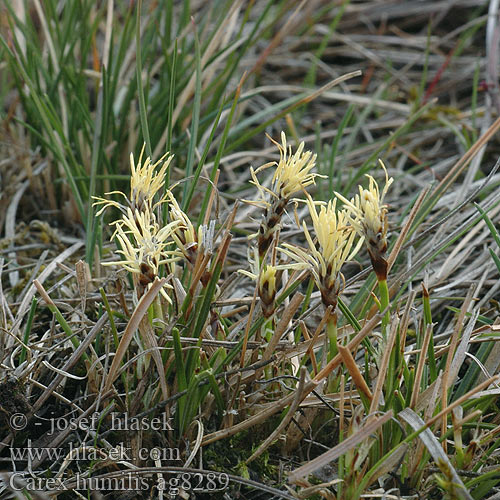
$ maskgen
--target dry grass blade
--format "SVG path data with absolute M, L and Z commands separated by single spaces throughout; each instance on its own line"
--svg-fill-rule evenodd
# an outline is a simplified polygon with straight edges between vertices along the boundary
M 394 416 L 391 410 L 382 416 L 374 419 L 367 423 L 354 434 L 346 439 L 330 450 L 304 465 L 292 471 L 288 477 L 289 482 L 293 483 L 298 481 L 299 479 L 308 475 L 344 454 L 366 439 Z
M 196 420 L 195 422 L 198 430 L 196 439 L 191 452 L 188 458 L 184 464 L 185 467 L 189 467 L 199 450 L 201 446 L 202 439 L 204 431 L 204 429 L 203 425 L 200 420 Z
M 435 422 L 442 418 L 446 414 L 450 413 L 453 409 L 459 406 L 469 399 L 471 399 L 473 396 L 482 391 L 490 385 L 495 383 L 500 379 L 500 375 L 496 375 L 489 378 L 475 387 L 452 403 L 433 417 L 427 421 L 427 426 L 431 426 Z
M 440 373 L 435 381 L 426 389 L 419 396 L 417 403 L 416 411 L 420 412 L 424 410 L 424 418 L 429 419 L 434 412 L 439 401 L 438 395 L 442 378 L 442 373 Z M 409 463 L 409 471 L 413 476 L 420 467 L 421 460 L 425 450 L 425 446 L 423 442 L 419 441 Z
M 380 363 L 379 372 L 370 407 L 370 414 L 372 414 L 378 410 L 386 377 L 391 355 L 394 345 L 399 324 L 399 319 L 395 318 L 391 324 L 391 329 L 387 344 L 384 349 L 382 359 Z
M 472 328 L 475 324 L 475 320 L 470 322 L 470 330 L 461 343 L 462 347 L 459 354 L 457 347 L 460 333 L 462 329 L 466 313 L 467 313 L 473 298 L 473 288 L 470 287 L 460 311 L 460 313 L 453 331 L 448 352 L 445 368 L 442 379 L 441 394 L 443 409 L 447 406 L 448 400 L 448 392 L 449 388 L 454 382 L 459 367 L 465 358 L 465 352 L 468 346 Z M 447 416 L 444 414 L 441 424 L 441 431 L 446 433 L 447 421 Z M 443 445 L 444 452 L 447 450 L 447 444 L 444 440 Z M 451 369 L 454 365 L 455 369 Z
M 248 314 L 244 334 L 244 338 L 240 356 L 240 367 L 243 368 L 245 364 L 248 342 L 249 334 L 252 323 L 253 318 L 255 309 L 257 302 L 257 288 L 255 288 L 252 300 Z
M 473 498 L 467 490 L 464 484 L 454 468 L 445 452 L 443 450 L 439 442 L 429 429 L 427 428 L 419 434 L 419 436 L 436 463 L 442 471 L 446 469 L 446 475 L 450 474 L 453 479 L 454 484 L 460 488 L 460 494 L 468 500 L 474 500 Z M 416 431 L 420 429 L 426 425 L 424 421 L 412 410 L 409 408 L 404 408 L 398 415 Z
M 373 397 L 372 393 L 360 371 L 349 349 L 341 345 L 338 345 L 338 350 L 341 357 L 358 390 L 362 392 L 367 396 L 370 401 L 372 401 Z
M 462 334 L 462 338 L 460 342 L 455 351 L 451 365 L 447 374 L 447 378 L 446 382 L 448 386 L 453 385 L 460 369 L 463 364 L 466 357 L 472 331 L 479 315 L 479 311 L 474 312 Z
M 295 10 L 293 12 L 281 29 L 278 31 L 269 44 L 264 50 L 255 65 L 252 69 L 251 73 L 258 73 L 265 62 L 274 49 L 279 45 L 282 40 L 291 29 L 295 23 L 297 17 L 299 13 L 302 9 L 306 3 L 306 0 L 302 0 Z
M 159 378 L 163 399 L 167 399 L 169 395 L 165 374 L 165 370 L 159 348 L 156 335 L 149 321 L 148 315 L 144 315 L 140 322 L 138 327 L 142 337 L 143 337 L 146 348 L 151 351 L 151 354 L 155 363 Z
M 413 206 L 411 211 L 405 223 L 400 232 L 392 250 L 387 260 L 388 265 L 389 272 L 397 258 L 407 236 L 411 228 L 416 216 L 426 197 L 429 191 L 429 188 L 425 188 L 420 194 L 418 198 Z
M 497 132 L 500 128 L 500 117 L 495 120 L 495 121 L 488 129 L 474 144 L 460 159 L 450 170 L 434 190 L 431 196 L 435 196 L 437 193 L 441 194 L 449 188 L 454 181 L 466 167 L 476 154 L 478 154 L 481 149 Z
M 24 181 L 19 188 L 13 197 L 7 209 L 5 216 L 5 237 L 13 240 L 15 236 L 16 214 L 19 203 L 29 185 L 29 181 Z M 19 271 L 13 271 L 9 273 L 9 279 L 11 286 L 16 285 L 19 279 Z M 8 256 L 15 262 L 16 260 L 16 252 L 10 252 Z
M 324 92 L 337 85 L 343 82 L 361 75 L 362 73 L 359 69 L 345 74 L 333 80 L 308 96 L 303 98 L 300 102 L 303 103 L 311 102 L 318 97 Z
M 110 389 L 116 377 L 121 362 L 126 353 L 135 331 L 137 330 L 142 319 L 160 291 L 167 281 L 165 278 L 154 280 L 149 290 L 141 297 L 141 298 L 126 327 L 106 379 L 104 390 L 106 393 Z

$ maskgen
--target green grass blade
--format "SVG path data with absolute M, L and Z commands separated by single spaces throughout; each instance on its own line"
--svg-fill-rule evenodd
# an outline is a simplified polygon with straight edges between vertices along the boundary
M 234 97 L 232 106 L 225 125 L 221 139 L 210 175 L 210 180 L 213 182 L 215 178 L 225 146 L 237 106 L 241 89 L 241 83 L 237 89 Z M 199 227 L 205 216 L 212 189 L 212 184 L 209 184 L 202 203 L 200 212 L 197 223 Z
M 197 144 L 201 102 L 202 91 L 201 86 L 202 73 L 200 53 L 200 47 L 197 33 L 195 29 L 195 49 L 196 69 L 195 90 L 193 112 L 191 119 L 190 139 L 185 171 L 185 177 L 189 180 L 193 169 L 195 151 Z M 187 212 L 189 200 L 187 195 L 189 188 L 187 181 L 184 186 L 182 209 Z M 190 182 L 192 188 L 194 189 L 195 179 Z
M 142 0 L 138 0 L 137 7 L 136 34 L 136 70 L 137 86 L 139 102 L 139 110 L 142 133 L 146 144 L 146 152 L 153 162 L 149 130 L 148 125 L 147 110 L 142 79 L 142 53 L 141 30 L 141 22 Z
M 23 341 L 24 345 L 22 346 L 20 355 L 19 360 L 19 366 L 24 362 L 26 358 L 27 350 L 26 346 L 28 345 L 35 314 L 37 308 L 38 300 L 36 297 L 33 297 L 30 308 L 25 328 Z

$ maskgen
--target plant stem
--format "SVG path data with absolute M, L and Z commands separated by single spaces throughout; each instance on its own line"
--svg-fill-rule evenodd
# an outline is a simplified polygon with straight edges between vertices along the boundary
M 326 325 L 327 333 L 329 341 L 329 347 L 328 362 L 336 356 L 338 352 L 337 345 L 337 314 L 334 312 L 329 313 L 329 317 Z
M 382 318 L 381 325 L 381 329 L 384 345 L 387 341 L 387 327 L 389 323 L 390 317 L 390 312 L 388 308 L 389 304 L 389 292 L 386 278 L 378 281 L 379 288 L 380 302 L 380 312 L 386 311 Z
M 264 332 L 264 337 L 268 343 L 271 339 L 273 335 L 274 331 L 274 321 L 272 316 L 271 318 L 267 318 L 264 324 L 263 328 Z

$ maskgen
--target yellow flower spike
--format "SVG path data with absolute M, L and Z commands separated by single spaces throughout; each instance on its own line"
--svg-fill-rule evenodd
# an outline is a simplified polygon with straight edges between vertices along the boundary
M 168 152 L 159 159 L 156 163 L 152 163 L 150 157 L 146 158 L 143 165 L 142 160 L 145 147 L 144 143 L 137 164 L 134 163 L 133 153 L 130 154 L 131 182 L 131 188 L 130 199 L 132 203 L 132 208 L 136 208 L 140 209 L 146 203 L 150 209 L 156 208 L 155 206 L 164 202 L 165 198 L 160 199 L 154 206 L 153 201 L 156 194 L 164 185 L 166 173 L 173 158 Z M 156 171 L 157 167 L 163 162 L 163 164 L 159 171 Z
M 360 248 L 360 243 L 353 249 L 354 238 L 356 234 L 353 227 L 348 224 L 348 216 L 346 211 L 337 212 L 335 199 L 326 204 L 322 203 L 318 213 L 315 202 L 307 195 L 307 204 L 313 224 L 316 241 L 312 237 L 305 222 L 303 222 L 304 234 L 309 246 L 307 250 L 288 244 L 283 244 L 281 251 L 296 261 L 295 268 L 310 270 L 320 291 L 323 304 L 327 309 L 327 334 L 329 342 L 328 360 L 332 359 L 338 353 L 337 342 L 337 320 L 336 309 L 339 295 L 345 285 L 345 281 L 340 269 L 345 261 L 353 258 Z
M 302 191 L 308 186 L 315 183 L 315 178 L 321 175 L 311 172 L 315 165 L 317 155 L 309 151 L 304 151 L 304 142 L 300 143 L 295 153 L 293 155 L 291 146 L 287 146 L 287 142 L 285 133 L 281 132 L 282 145 L 269 137 L 272 142 L 278 147 L 280 154 L 280 159 L 278 163 L 274 162 L 270 162 L 263 165 L 256 170 L 251 169 L 252 182 L 258 189 L 263 200 L 268 193 L 271 197 L 289 200 L 292 195 L 297 192 Z M 256 174 L 272 166 L 276 166 L 272 181 L 272 189 L 262 186 L 258 180 Z M 263 202 L 268 205 L 267 201 Z
M 127 214 L 127 209 L 130 208 L 134 211 L 137 209 L 141 211 L 146 207 L 151 211 L 166 201 L 164 196 L 154 204 L 154 198 L 160 189 L 164 186 L 166 173 L 174 156 L 167 153 L 161 157 L 157 162 L 153 164 L 148 156 L 142 165 L 142 160 L 145 147 L 144 143 L 137 164 L 134 161 L 133 153 L 130 154 L 131 185 L 129 197 L 120 191 L 113 191 L 105 193 L 106 196 L 117 194 L 125 198 L 125 205 L 116 201 L 94 196 L 92 197 L 95 201 L 92 206 L 102 205 L 95 216 L 100 216 L 106 208 L 113 207 L 119 209 L 123 214 Z M 157 167 L 162 163 L 163 164 L 158 172 Z
M 277 273 L 284 270 L 299 269 L 298 265 L 294 263 L 290 263 L 277 265 L 264 265 L 261 269 L 257 247 L 249 249 L 248 259 L 250 266 L 250 271 L 239 269 L 238 273 L 246 276 L 256 282 L 257 291 L 258 295 L 261 300 L 262 309 L 264 317 L 268 318 L 274 313 L 275 307 L 275 299 L 277 291 Z
M 315 203 L 308 194 L 307 203 L 313 224 L 313 228 L 317 241 L 316 245 L 304 221 L 303 226 L 304 233 L 310 249 L 305 250 L 289 244 L 283 244 L 282 251 L 297 262 L 295 269 L 310 269 L 321 292 L 323 303 L 327 306 L 332 306 L 335 310 L 337 299 L 342 287 L 343 277 L 340 271 L 346 260 L 352 259 L 359 250 L 360 243 L 353 249 L 355 232 L 348 222 L 348 216 L 345 211 L 337 212 L 336 207 L 336 200 L 332 200 L 326 205 L 322 204 L 318 213 Z
M 186 259 L 192 264 L 194 264 L 199 244 L 203 241 L 202 225 L 196 231 L 188 216 L 180 207 L 175 197 L 172 192 L 168 190 L 166 194 L 169 204 L 169 216 L 172 223 L 176 222 L 178 224 L 172 234 L 172 238 Z
M 130 235 L 135 241 L 137 248 L 142 248 L 147 254 L 151 255 L 155 253 L 163 253 L 167 245 L 171 242 L 175 229 L 181 223 L 178 221 L 174 221 L 162 227 L 157 223 L 155 215 L 145 206 L 142 211 L 136 209 L 134 214 L 130 208 L 127 209 L 127 215 L 125 215 L 119 220 L 114 223 L 117 228 L 111 239 L 113 239 L 117 231 L 121 230 L 121 233 Z M 122 231 L 125 226 L 126 230 Z
M 117 226 L 112 238 L 117 240 L 121 249 L 116 252 L 123 256 L 123 260 L 103 263 L 103 265 L 117 265 L 133 273 L 135 282 L 145 289 L 152 283 L 159 273 L 159 267 L 163 264 L 175 261 L 178 257 L 174 251 L 165 250 L 172 241 L 172 234 L 179 222 L 175 221 L 161 228 L 157 222 L 154 214 L 150 212 L 146 204 L 142 211 L 127 209 L 127 214 L 113 224 Z M 166 298 L 170 299 L 163 293 Z
M 337 192 L 334 194 L 343 202 L 348 213 L 349 220 L 359 235 L 365 239 L 372 263 L 375 271 L 379 279 L 385 279 L 387 272 L 387 264 L 384 257 L 387 247 L 387 239 L 386 239 L 388 227 L 387 214 L 387 207 L 384 203 L 384 199 L 390 186 L 393 182 L 393 178 L 389 178 L 385 165 L 379 160 L 380 165 L 384 169 L 386 180 L 382 193 L 380 193 L 378 184 L 372 176 L 368 175 L 369 183 L 368 190 L 359 186 L 359 194 L 355 195 L 350 201 Z
M 272 242 L 274 235 L 279 229 L 282 216 L 292 195 L 300 191 L 305 191 L 306 187 L 315 183 L 315 178 L 320 175 L 310 172 L 314 167 L 317 156 L 308 151 L 304 151 L 304 141 L 299 146 L 293 155 L 291 146 L 287 146 L 286 135 L 282 131 L 280 144 L 270 138 L 273 143 L 277 145 L 280 152 L 280 159 L 278 163 L 274 162 L 268 163 L 255 170 L 251 169 L 252 184 L 256 186 L 262 199 L 252 204 L 265 206 L 264 219 L 259 228 L 258 237 L 258 247 L 260 263 L 264 262 L 264 257 Z M 277 165 L 273 175 L 271 189 L 261 185 L 257 178 L 256 173 L 275 165 Z M 270 202 L 266 200 L 266 194 L 270 195 Z
M 278 147 L 280 151 L 280 160 L 274 173 L 273 180 L 275 192 L 279 194 L 283 198 L 288 199 L 295 193 L 304 189 L 308 186 L 315 183 L 315 177 L 318 175 L 310 172 L 315 166 L 317 155 L 309 151 L 304 152 L 304 142 L 300 143 L 295 154 L 292 155 L 292 150 L 290 145 L 287 151 L 286 135 L 282 131 L 281 136 L 282 144 L 275 143 Z
M 259 277 L 258 288 L 258 292 L 261 302 L 263 316 L 267 318 L 273 314 L 275 309 L 276 285 L 276 274 L 277 270 L 276 266 L 268 265 L 263 269 Z

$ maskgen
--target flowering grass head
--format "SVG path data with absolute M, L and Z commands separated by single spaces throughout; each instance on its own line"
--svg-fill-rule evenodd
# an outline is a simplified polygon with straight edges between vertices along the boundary
M 116 193 L 125 199 L 125 203 L 121 203 L 107 198 L 93 197 L 96 201 L 94 205 L 102 205 L 96 215 L 99 216 L 107 207 L 114 207 L 120 210 L 126 216 L 128 207 L 134 212 L 137 210 L 141 211 L 146 208 L 151 211 L 166 201 L 164 196 L 155 202 L 154 199 L 159 190 L 164 186 L 166 172 L 174 156 L 167 153 L 153 164 L 148 156 L 142 164 L 142 160 L 145 147 L 144 143 L 137 164 L 134 161 L 133 153 L 130 154 L 130 164 L 131 176 L 129 197 L 120 191 L 113 191 L 105 193 L 107 197 Z M 163 166 L 158 170 L 159 165 Z
M 134 163 L 133 153 L 130 154 L 131 182 L 131 195 L 132 207 L 140 210 L 145 205 L 152 209 L 166 201 L 164 196 L 154 204 L 154 198 L 160 189 L 164 186 L 166 173 L 173 158 L 168 152 L 155 163 L 152 163 L 150 157 L 146 158 L 143 165 L 142 160 L 145 144 L 141 151 L 137 164 Z M 161 168 L 157 172 L 157 167 L 162 164 Z
M 238 272 L 252 279 L 256 284 L 257 294 L 260 300 L 263 317 L 268 318 L 274 313 L 276 305 L 275 301 L 279 279 L 279 273 L 284 270 L 292 267 L 288 265 L 270 265 L 264 264 L 261 266 L 258 258 L 257 249 L 253 248 L 249 253 L 250 271 L 240 269 Z
M 202 229 L 202 225 L 196 230 L 186 213 L 181 208 L 172 192 L 169 189 L 166 194 L 169 204 L 169 217 L 172 223 L 177 223 L 173 232 L 172 233 L 172 237 L 180 251 L 186 260 L 193 265 L 196 259 L 196 255 L 200 244 L 203 240 Z
M 300 143 L 294 155 L 290 145 L 287 149 L 286 135 L 282 131 L 281 136 L 282 144 L 273 141 L 277 146 L 280 152 L 280 160 L 277 165 L 272 180 L 274 187 L 274 192 L 281 198 L 288 199 L 297 192 L 304 191 L 307 186 L 315 183 L 315 177 L 319 175 L 311 172 L 315 165 L 317 155 L 309 151 L 304 151 L 304 142 Z
M 334 194 L 343 202 L 348 213 L 349 220 L 356 231 L 366 242 L 369 254 L 377 277 L 386 279 L 387 273 L 387 263 L 384 258 L 387 248 L 387 232 L 388 228 L 387 213 L 387 207 L 384 203 L 384 199 L 390 186 L 393 182 L 393 178 L 389 178 L 383 162 L 379 160 L 380 164 L 384 170 L 386 179 L 385 185 L 381 193 L 378 184 L 372 176 L 368 175 L 369 183 L 368 190 L 359 186 L 359 194 L 356 194 L 350 201 L 337 192 Z
M 262 198 L 261 202 L 268 206 L 271 204 L 266 201 L 266 193 L 275 199 L 281 199 L 289 201 L 292 195 L 300 191 L 304 191 L 307 186 L 315 183 L 315 179 L 319 174 L 310 172 L 315 166 L 317 155 L 309 151 L 304 151 L 304 142 L 300 143 L 295 153 L 293 155 L 291 146 L 287 145 L 286 135 L 282 131 L 281 136 L 282 144 L 279 143 L 270 138 L 273 143 L 278 147 L 280 154 L 280 159 L 278 163 L 272 162 L 263 165 L 256 170 L 251 168 L 252 183 L 258 188 Z M 263 186 L 259 181 L 256 174 L 272 166 L 276 166 L 273 176 L 271 189 Z
M 309 231 L 305 222 L 303 222 L 304 234 L 309 246 L 307 250 L 288 244 L 283 244 L 282 251 L 296 261 L 295 268 L 300 269 L 310 269 L 320 290 L 324 306 L 336 307 L 338 296 L 342 288 L 343 276 L 340 271 L 345 261 L 353 258 L 359 249 L 360 243 L 353 249 L 355 234 L 353 227 L 349 223 L 349 219 L 346 211 L 336 211 L 336 199 L 322 205 L 318 213 L 315 203 L 309 195 L 306 201 L 313 224 L 314 231 L 316 238 L 316 243 Z
M 293 194 L 304 190 L 310 185 L 315 183 L 315 178 L 319 175 L 311 172 L 315 165 L 316 155 L 309 151 L 304 151 L 304 141 L 300 144 L 293 155 L 291 146 L 287 146 L 286 135 L 282 131 L 281 136 L 281 144 L 271 139 L 277 146 L 280 152 L 280 159 L 278 163 L 274 162 L 268 163 L 255 170 L 251 169 L 252 182 L 258 189 L 262 199 L 256 203 L 265 206 L 264 219 L 259 228 L 258 237 L 258 247 L 260 260 L 262 261 L 272 241 L 274 233 L 278 231 L 283 213 Z M 272 177 L 272 189 L 262 186 L 257 177 L 257 173 L 272 166 L 277 166 Z
M 125 269 L 133 274 L 135 284 L 140 286 L 138 295 L 142 294 L 159 274 L 160 265 L 176 260 L 174 252 L 167 250 L 167 246 L 172 242 L 172 235 L 179 222 L 174 222 L 162 227 L 156 222 L 155 215 L 145 206 L 142 211 L 136 209 L 135 214 L 129 207 L 126 215 L 114 223 L 117 227 L 111 239 L 116 239 L 121 249 L 116 252 L 123 256 L 123 260 L 103 263 L 103 265 L 116 265 Z M 165 293 L 162 294 L 169 300 Z
M 174 156 L 167 154 L 153 164 L 148 156 L 143 162 L 145 144 L 142 149 L 137 164 L 131 152 L 130 157 L 130 164 L 131 176 L 129 197 L 120 191 L 109 192 L 105 195 L 119 194 L 125 199 L 124 203 L 105 198 L 93 197 L 96 201 L 93 205 L 102 205 L 95 216 L 99 216 L 108 206 L 118 208 L 122 214 L 121 218 L 112 223 L 116 228 L 112 238 L 116 240 L 120 248 L 117 252 L 122 255 L 123 259 L 119 261 L 108 262 L 104 265 L 117 265 L 132 273 L 139 297 L 159 274 L 159 269 L 162 264 L 175 261 L 178 257 L 175 251 L 167 249 L 173 242 L 176 228 L 181 225 L 182 221 L 173 220 L 165 226 L 160 226 L 155 215 L 155 209 L 167 201 L 166 194 L 155 201 L 158 193 L 164 186 L 166 172 Z M 162 294 L 168 299 L 163 289 Z

